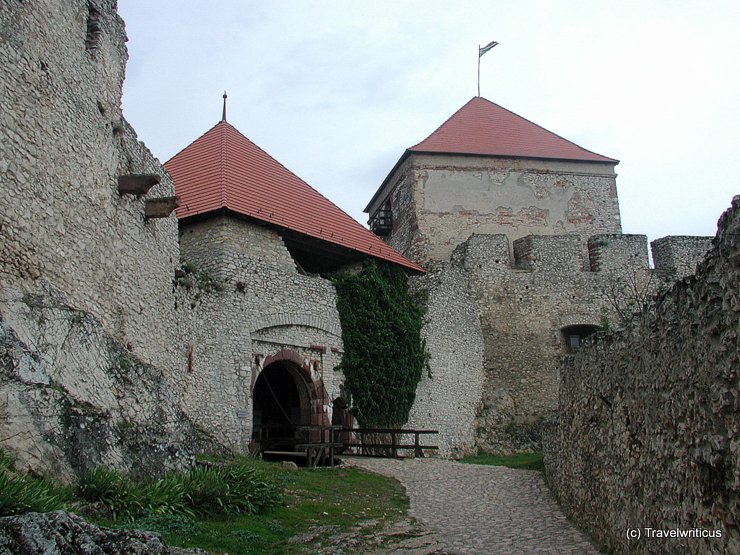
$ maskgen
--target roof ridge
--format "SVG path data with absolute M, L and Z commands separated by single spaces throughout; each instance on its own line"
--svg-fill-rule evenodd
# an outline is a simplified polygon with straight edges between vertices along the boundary
M 220 163 L 221 205 L 226 207 L 227 205 L 225 178 L 227 163 L 227 157 L 226 148 L 228 145 L 225 141 L 225 134 L 228 129 L 224 128 L 220 133 L 219 140 Z M 216 124 L 216 126 L 223 124 L 229 125 L 224 118 Z M 224 106 L 224 112 L 225 110 L 225 104 Z

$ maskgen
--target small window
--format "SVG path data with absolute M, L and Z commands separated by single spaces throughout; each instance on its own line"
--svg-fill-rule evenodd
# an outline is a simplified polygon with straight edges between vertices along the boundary
M 575 325 L 571 326 L 567 326 L 561 329 L 561 333 L 564 341 L 567 352 L 573 352 L 578 351 L 581 347 L 584 339 L 591 335 L 600 329 L 598 326 L 592 325 Z
M 571 334 L 573 335 L 568 335 L 567 342 L 569 348 L 573 350 L 578 350 L 576 349 L 580 348 L 581 342 L 581 336 L 576 334 Z

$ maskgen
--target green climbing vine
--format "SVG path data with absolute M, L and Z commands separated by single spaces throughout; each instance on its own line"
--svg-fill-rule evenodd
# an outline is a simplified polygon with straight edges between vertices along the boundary
M 362 427 L 399 427 L 407 422 L 423 370 L 428 367 L 429 357 L 424 340 L 421 336 L 423 309 L 414 302 L 410 294 L 405 273 L 396 266 L 367 261 L 358 274 L 343 273 L 336 275 L 333 280 L 337 291 L 337 306 L 341 322 L 344 353 L 340 367 L 345 376 L 345 389 L 353 408 L 353 413 Z

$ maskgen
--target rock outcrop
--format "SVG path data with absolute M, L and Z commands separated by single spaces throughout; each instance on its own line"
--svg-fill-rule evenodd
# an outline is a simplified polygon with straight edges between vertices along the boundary
M 136 530 L 100 528 L 71 513 L 58 511 L 47 513 L 29 513 L 24 515 L 0 518 L 0 555 L 79 555 L 206 555 L 202 549 L 185 549 L 169 547 L 159 535 L 151 532 Z

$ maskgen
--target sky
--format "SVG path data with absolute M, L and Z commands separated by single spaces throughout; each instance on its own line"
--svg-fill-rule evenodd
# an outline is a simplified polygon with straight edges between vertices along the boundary
M 156 157 L 164 162 L 220 121 L 224 89 L 228 94 L 227 120 L 251 140 L 361 223 L 367 223 L 363 208 L 405 150 L 425 138 L 477 93 L 478 46 L 494 40 L 500 44 L 481 58 L 481 95 L 589 150 L 621 160 L 616 168 L 623 232 L 645 234 L 651 240 L 668 235 L 715 235 L 717 219 L 740 191 L 740 3 L 736 0 L 586 0 L 331 1 L 327 0 L 119 0 L 119 12 L 126 22 L 129 55 L 123 98 L 123 113 Z

